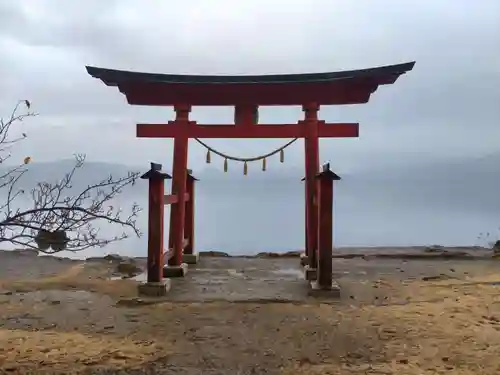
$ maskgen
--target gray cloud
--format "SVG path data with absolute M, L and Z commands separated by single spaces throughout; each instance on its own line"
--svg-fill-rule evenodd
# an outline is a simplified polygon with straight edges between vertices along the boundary
M 135 139 L 135 122 L 166 121 L 171 115 L 170 109 L 136 108 L 128 106 L 119 92 L 88 76 L 83 67 L 88 64 L 112 68 L 170 73 L 215 74 L 248 74 L 312 72 L 359 68 L 417 60 L 416 68 L 394 85 L 380 88 L 367 106 L 323 108 L 322 118 L 332 121 L 361 121 L 361 138 L 356 140 L 322 140 L 322 158 L 335 160 L 342 171 L 397 161 L 403 163 L 420 159 L 430 160 L 481 156 L 500 150 L 500 106 L 500 5 L 498 0 L 411 1 L 389 0 L 382 2 L 367 1 L 287 0 L 241 2 L 225 0 L 193 0 L 180 2 L 90 1 L 83 2 L 31 0 L 22 2 L 4 1 L 0 4 L 0 49 L 2 53 L 0 64 L 0 113 L 4 113 L 20 98 L 30 98 L 40 115 L 19 127 L 18 131 L 29 131 L 30 138 L 16 150 L 16 158 L 30 153 L 36 160 L 49 160 L 67 157 L 74 152 L 87 152 L 90 159 L 141 165 L 150 158 L 168 163 L 171 157 L 171 141 Z M 216 141 L 211 142 L 227 152 L 249 155 L 260 153 L 280 144 L 283 140 L 259 141 Z M 232 116 L 229 108 L 195 108 L 193 117 L 201 122 L 229 122 Z M 296 121 L 301 114 L 298 108 L 264 108 L 261 117 L 270 122 Z M 204 150 L 193 144 L 190 159 L 193 166 L 201 166 L 204 160 Z M 292 164 L 301 165 L 303 148 L 297 144 L 286 157 Z M 57 147 L 50 146 L 56 139 Z

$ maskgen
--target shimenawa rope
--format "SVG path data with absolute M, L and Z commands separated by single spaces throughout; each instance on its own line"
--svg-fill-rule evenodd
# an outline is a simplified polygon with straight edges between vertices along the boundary
M 232 156 L 221 152 L 215 149 L 199 139 L 200 138 L 194 138 L 196 141 L 207 149 L 207 153 L 206 162 L 211 164 L 211 157 L 210 152 L 211 152 L 223 158 L 224 158 L 224 171 L 227 172 L 228 166 L 228 160 L 236 161 L 244 163 L 244 174 L 246 175 L 248 171 L 247 162 L 250 162 L 262 160 L 262 170 L 265 171 L 266 169 L 266 158 L 270 157 L 280 152 L 280 162 L 284 163 L 284 149 L 294 143 L 299 138 L 294 138 L 282 146 L 270 152 L 263 155 L 252 157 L 245 158 Z

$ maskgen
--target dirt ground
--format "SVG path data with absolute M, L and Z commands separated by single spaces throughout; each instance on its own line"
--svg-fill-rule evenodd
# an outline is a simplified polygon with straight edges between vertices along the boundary
M 320 300 L 307 296 L 307 288 L 297 258 L 201 258 L 199 265 L 184 278 L 173 280 L 171 294 L 160 303 L 136 297 L 137 280 L 110 279 L 114 264 L 104 261 L 85 262 L 0 251 L 0 373 L 72 374 L 76 373 L 99 374 L 378 374 L 500 374 L 500 278 L 498 261 L 482 258 L 472 260 L 438 259 L 339 258 L 333 260 L 335 276 L 343 290 L 341 300 Z

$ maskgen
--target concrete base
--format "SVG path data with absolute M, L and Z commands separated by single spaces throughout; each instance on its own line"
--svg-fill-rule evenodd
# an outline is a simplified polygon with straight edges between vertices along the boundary
M 172 278 L 183 277 L 187 274 L 188 270 L 188 265 L 185 263 L 183 263 L 179 266 L 167 266 L 163 268 L 163 277 L 166 278 Z
M 305 279 L 309 281 L 313 281 L 317 279 L 317 270 L 316 268 L 312 268 L 308 265 L 307 264 L 304 268 Z
M 301 253 L 303 254 L 300 254 L 300 262 L 301 266 L 305 267 L 305 266 L 309 265 L 309 258 L 305 253 Z
M 197 264 L 199 259 L 199 255 L 197 254 L 183 254 L 182 257 L 182 262 L 186 264 L 191 265 Z
M 337 282 L 333 281 L 331 286 L 323 287 L 325 286 L 319 286 L 317 282 L 315 281 L 310 283 L 310 288 L 308 292 L 308 296 L 323 298 L 340 298 L 341 294 L 341 290 L 339 285 Z
M 139 295 L 144 296 L 157 297 L 161 297 L 166 295 L 170 289 L 171 283 L 170 285 L 170 280 L 163 280 L 160 282 L 150 282 L 142 283 L 138 285 L 138 291 Z

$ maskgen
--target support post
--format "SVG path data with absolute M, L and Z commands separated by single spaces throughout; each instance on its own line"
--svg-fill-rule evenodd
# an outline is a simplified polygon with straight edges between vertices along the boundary
M 310 269 L 316 269 L 317 259 L 317 234 L 318 228 L 317 183 L 316 176 L 318 172 L 319 164 L 319 150 L 318 127 L 318 117 L 319 105 L 313 103 L 302 106 L 305 114 L 305 119 L 301 122 L 304 127 L 305 137 L 304 141 L 305 149 L 305 187 L 306 203 L 305 207 L 306 217 L 306 247 L 305 251 L 307 258 L 307 263 Z M 313 272 L 310 272 L 311 277 L 313 277 Z
M 308 201 L 307 188 L 306 184 L 304 189 L 305 195 L 304 194 L 305 209 L 304 225 L 305 235 L 305 248 L 304 253 L 301 254 L 300 259 L 300 265 L 304 267 L 309 265 L 309 258 L 308 256 L 309 250 L 308 243 L 309 245 L 308 232 Z
M 169 236 L 169 249 L 173 249 L 173 255 L 169 260 L 168 265 L 177 267 L 181 266 L 184 241 L 185 201 L 187 173 L 188 149 L 188 138 L 186 132 L 181 132 L 174 138 L 172 189 L 172 194 L 177 195 L 177 202 L 171 206 Z M 191 109 L 188 105 L 179 106 L 174 107 L 176 114 L 176 118 L 172 126 L 182 129 L 183 126 L 189 126 L 189 113 Z
M 340 177 L 330 170 L 330 164 L 323 165 L 323 171 L 316 177 L 319 182 L 320 186 L 319 190 L 320 194 L 319 203 L 319 219 L 318 242 L 318 277 L 317 281 L 319 286 L 323 288 L 331 288 L 332 282 L 332 263 L 333 241 L 333 181 L 340 180 Z
M 190 198 L 186 201 L 185 214 L 184 231 L 185 235 L 186 243 L 182 257 L 182 262 L 188 264 L 196 264 L 198 260 L 197 253 L 196 255 L 194 251 L 195 241 L 195 182 L 198 181 L 192 174 L 192 171 L 188 169 L 187 177 L 186 182 L 186 190 L 189 197 Z
M 323 171 L 315 177 L 319 183 L 319 215 L 318 242 L 318 255 L 317 280 L 311 284 L 313 291 L 326 291 L 333 292 L 333 296 L 339 296 L 340 290 L 338 286 L 333 284 L 332 267 L 333 237 L 333 182 L 341 178 L 330 170 L 330 163 L 323 165 Z
M 168 174 L 161 172 L 162 164 L 151 163 L 151 169 L 140 178 L 149 180 L 148 213 L 148 245 L 147 268 L 147 283 L 139 285 L 139 293 L 154 296 L 160 296 L 165 294 L 169 290 L 169 285 L 163 279 L 163 264 L 164 242 L 164 180 L 172 178 Z

